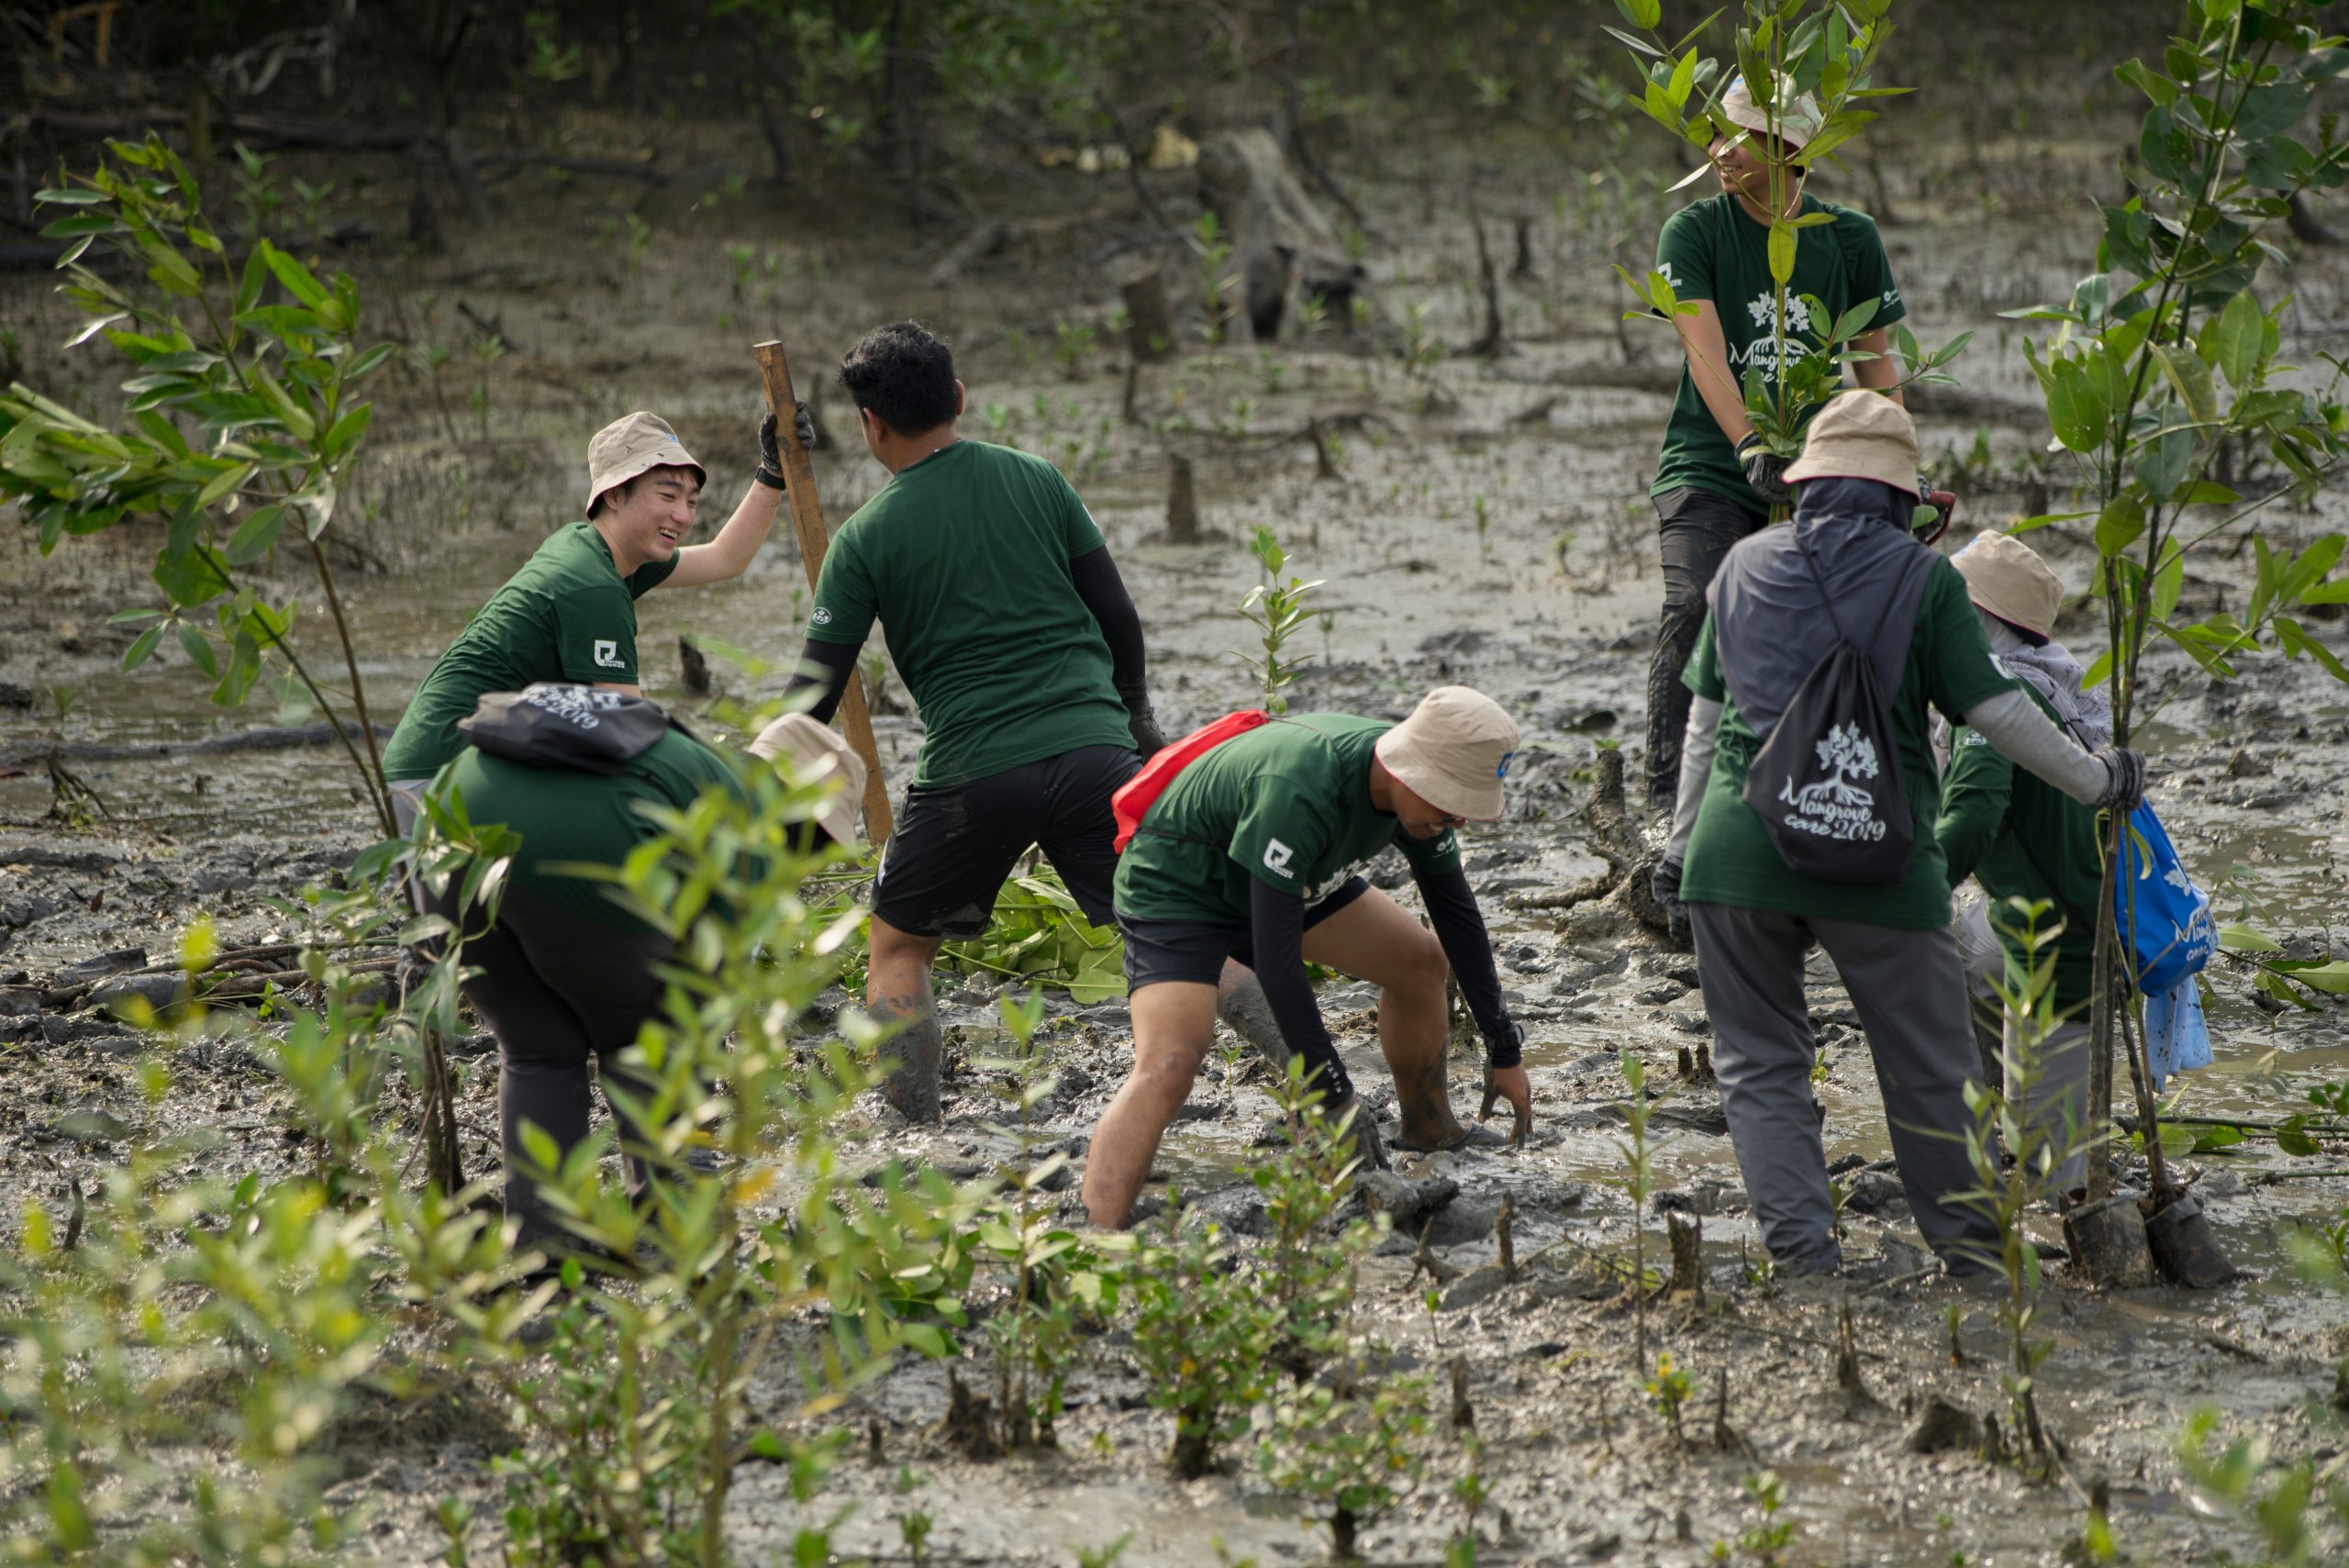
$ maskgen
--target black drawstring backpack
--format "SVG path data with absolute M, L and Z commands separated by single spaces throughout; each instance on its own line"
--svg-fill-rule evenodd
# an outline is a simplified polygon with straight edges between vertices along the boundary
M 1882 688 L 1868 652 L 1846 638 L 1809 546 L 1795 536 L 1838 639 L 1806 676 L 1752 762 L 1741 798 L 1760 818 L 1777 855 L 1790 872 L 1817 881 L 1881 885 L 1904 880 L 1913 859 L 1915 833 L 1898 755 L 1890 695 Z M 1876 646 L 1895 608 L 1916 602 L 1905 592 L 1911 565 L 1888 597 L 1869 647 Z M 1932 555 L 1920 550 L 1919 558 L 1930 569 Z

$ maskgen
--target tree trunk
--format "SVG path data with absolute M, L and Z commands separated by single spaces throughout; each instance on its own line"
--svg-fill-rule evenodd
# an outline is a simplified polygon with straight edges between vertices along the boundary
M 1167 539 L 1170 543 L 1189 545 L 1202 542 L 1197 506 L 1192 461 L 1181 454 L 1170 454 L 1170 484 L 1167 511 Z
M 1123 282 L 1120 292 L 1129 318 L 1128 331 L 1130 353 L 1136 363 L 1163 362 L 1173 351 L 1175 337 L 1162 272 L 1153 269 Z

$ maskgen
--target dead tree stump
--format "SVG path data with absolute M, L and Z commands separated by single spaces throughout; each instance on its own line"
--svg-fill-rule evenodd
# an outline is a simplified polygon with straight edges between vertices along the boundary
M 1128 317 L 1129 351 L 1136 363 L 1163 361 L 1174 351 L 1175 335 L 1163 275 L 1154 269 L 1126 280 L 1119 288 Z
M 1367 272 L 1347 251 L 1337 229 L 1293 173 L 1277 140 L 1261 127 L 1219 133 L 1203 144 L 1197 167 L 1201 206 L 1218 216 L 1233 249 L 1231 261 L 1245 287 L 1240 316 L 1256 341 L 1271 341 L 1297 322 L 1298 302 L 1317 296 L 1323 302 L 1327 319 L 1343 332 L 1353 328 L 1353 300 L 1367 289 Z
M 1180 454 L 1170 454 L 1169 487 L 1166 538 L 1169 543 L 1188 545 L 1200 543 L 1202 539 L 1197 506 L 1193 464 L 1190 459 Z
M 1701 1220 L 1698 1216 L 1675 1209 L 1666 1215 L 1671 1272 L 1665 1293 L 1667 1301 L 1703 1304 L 1702 1244 Z

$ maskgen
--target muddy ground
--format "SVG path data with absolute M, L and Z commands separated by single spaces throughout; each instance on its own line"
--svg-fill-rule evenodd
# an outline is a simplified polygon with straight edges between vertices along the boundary
M 2055 1563 L 2082 1525 L 2085 1486 L 2107 1483 L 2122 1551 L 2140 1562 L 2211 1562 L 2245 1541 L 2183 1494 L 2172 1444 L 2197 1406 L 2290 1453 L 2335 1454 L 2343 1439 L 2305 1407 L 2331 1390 L 2349 1315 L 2291 1273 L 2282 1237 L 2340 1214 L 2349 1179 L 2257 1140 L 2190 1162 L 2244 1279 L 2219 1292 L 2092 1292 L 2051 1272 L 2053 1353 L 2040 1392 L 2074 1480 L 2047 1485 L 1967 1454 L 1907 1452 L 1910 1418 L 1930 1396 L 1998 1411 L 1998 1340 L 1984 1301 L 1928 1273 L 1895 1185 L 1881 1169 L 1857 1173 L 1843 1280 L 1766 1282 L 1713 1092 L 1675 1068 L 1707 1031 L 1692 962 L 1638 932 L 1569 925 L 1530 902 L 1597 872 L 1579 816 L 1598 748 L 1620 743 L 1637 777 L 1655 584 L 1646 481 L 1667 401 L 1664 344 L 1634 334 L 1626 363 L 1603 240 L 1552 211 L 1574 157 L 1524 134 L 1469 128 L 1336 148 L 1338 170 L 1372 218 L 1367 263 L 1391 317 L 1416 300 L 1452 356 L 1419 375 L 1329 338 L 1186 354 L 1138 378 L 1139 424 L 1122 419 L 1124 353 L 1109 344 L 1067 370 L 1051 355 L 1059 323 L 1104 326 L 1119 265 L 1157 254 L 1180 289 L 1188 265 L 1118 183 L 1064 172 L 1017 199 L 1082 218 L 1016 228 L 1009 252 L 938 277 L 950 240 L 760 194 L 694 198 L 704 183 L 505 187 L 503 226 L 433 259 L 352 254 L 378 330 L 459 350 L 442 380 L 386 374 L 344 571 L 377 704 L 396 705 L 481 599 L 574 506 L 584 436 L 630 406 L 664 411 L 711 466 L 717 517 L 748 479 L 756 395 L 747 343 L 780 332 L 807 383 L 866 324 L 913 314 L 958 341 L 977 434 L 1052 452 L 1077 477 L 1145 617 L 1161 716 L 1174 731 L 1247 700 L 1236 604 L 1257 576 L 1241 538 L 1269 523 L 1319 588 L 1301 705 L 1398 717 L 1431 683 L 1471 681 L 1517 713 L 1531 738 L 1504 821 L 1468 844 L 1534 1077 L 1538 1127 L 1523 1152 L 1410 1160 L 1404 1173 L 1459 1183 L 1431 1239 L 1450 1298 L 1431 1319 L 1408 1247 L 1366 1266 L 1362 1322 L 1408 1366 L 1462 1361 L 1496 1489 L 1486 1561 L 1696 1563 L 1753 1523 L 1739 1483 L 1766 1465 L 1786 1482 L 1798 1563 Z M 49 1014 L 31 994 L 65 964 L 130 946 L 160 958 L 199 916 L 234 944 L 270 941 L 287 923 L 266 901 L 332 875 L 370 836 L 339 755 L 327 749 L 202 750 L 192 743 L 268 722 L 261 707 L 218 715 L 173 652 L 124 677 L 113 611 L 146 603 L 135 540 L 72 541 L 44 562 L 12 531 L 0 603 L 0 1212 L 120 1156 L 106 1136 L 208 1123 L 239 1169 L 281 1167 L 283 1095 L 239 1052 L 184 1056 L 171 1099 L 150 1111 L 135 1091 L 136 1037 L 97 1014 Z M 854 1504 L 843 1544 L 902 1561 L 894 1515 L 918 1507 L 938 1519 L 930 1562 L 1060 1562 L 1130 1529 L 1128 1564 L 1318 1559 L 1323 1540 L 1247 1470 L 1178 1485 L 1160 1462 L 1168 1439 L 1113 1335 L 1080 1378 L 1057 1454 L 984 1466 L 956 1459 L 931 1431 L 945 1407 L 943 1368 L 911 1363 L 864 1392 L 842 1418 L 863 1437 L 821 1505 Z M 2016 513 L 2043 440 L 2008 309 L 2064 294 L 2093 254 L 2089 189 L 2121 135 L 2098 120 L 2032 130 L 1920 113 L 1887 134 L 1876 185 L 1827 179 L 1820 194 L 1876 206 L 1918 331 L 1932 343 L 1974 328 L 1961 395 L 1922 399 L 1925 447 L 1965 500 L 1959 531 Z M 2254 659 L 2227 688 L 2164 664 L 2153 797 L 2203 883 L 2308 953 L 2336 955 L 2349 700 L 2320 670 Z M 1663 1240 L 1615 1183 L 1623 1051 L 1664 1090 L 1657 1184 L 1705 1218 L 1706 1303 L 1653 1308 L 1649 1328 L 1705 1390 L 1680 1445 L 1637 1393 L 1631 1312 L 1588 1262 Z M 2187 1113 L 2270 1117 L 2349 1069 L 2341 1013 L 2255 1007 L 2244 974 L 2218 973 L 2218 1064 L 2184 1084 Z M 782 536 L 740 583 L 646 599 L 640 642 L 654 695 L 675 697 L 677 638 L 700 633 L 778 662 L 796 650 L 805 578 Z M 430 1557 L 429 1500 L 456 1491 L 495 1511 L 483 1449 L 354 1451 L 337 1497 L 369 1511 L 364 1554 L 390 1563 Z M 1164 1150 L 1163 1173 L 1246 1228 L 1252 1191 L 1237 1175 L 1271 1108 L 1259 1084 L 1216 1062 Z M 1887 1151 L 1869 1061 L 1847 1004 L 1823 964 L 1812 972 L 1830 1157 L 1866 1166 Z M 1055 1004 L 1056 1134 L 1083 1135 L 1125 1070 L 1125 1010 Z M 1469 201 L 1530 218 L 1531 274 L 1504 282 L 1510 348 L 1489 360 L 1460 353 L 1478 331 Z M 872 1124 L 870 1150 L 974 1173 L 991 1164 L 992 1096 L 966 1075 L 937 1135 Z M 71 331 L 44 279 L 0 281 L 0 311 L 35 348 L 27 378 L 52 392 L 106 381 L 107 366 L 50 350 Z M 1459 1522 L 1448 1439 L 1420 1489 L 1364 1541 L 1375 1561 L 1432 1562 Z M 2342 252 L 2296 254 L 2287 355 L 2311 362 L 2349 330 Z M 745 1561 L 781 1551 L 800 1518 L 780 1473 L 751 1468 L 736 1492 Z M 113 815 L 81 829 L 57 823 L 39 759 L 52 736 Z M 1196 462 L 1209 543 L 1163 542 L 1168 453 Z M 1338 984 L 1324 1003 L 1362 1083 L 1381 1082 L 1363 988 Z M 494 1156 L 495 1058 L 473 1040 L 462 1111 L 477 1160 Z M 884 476 L 835 444 L 817 460 L 827 511 L 837 522 Z M 899 688 L 885 685 L 877 727 L 891 775 L 902 784 L 920 733 Z M 941 1004 L 966 1054 L 995 1018 L 989 988 L 952 979 Z M 2188 575 L 2188 606 L 2241 602 L 2247 565 L 2223 559 Z M 2349 510 L 2329 495 L 2309 511 L 2270 508 L 2269 532 L 2304 546 Z M 640 200 L 657 237 L 639 270 L 600 226 Z M 1511 1195 L 1522 1278 L 1495 1282 L 1494 1208 Z M 490 329 L 506 341 L 478 417 L 465 343 Z M 2036 536 L 2071 583 L 2086 584 L 2087 547 L 2058 528 Z M 723 252 L 739 242 L 779 260 L 739 293 Z M 1849 1306 L 1860 1389 L 1836 1377 L 1836 1318 Z M 1309 417 L 1342 441 L 1335 477 L 1318 477 Z M 662 154 L 696 171 L 729 158 L 716 138 Z M 1723 1373 L 1736 1446 L 1714 1447 L 1712 1390 Z M 1954 1366 L 1943 1322 L 1952 1301 L 1967 1314 Z M 2088 606 L 2062 628 L 2081 647 L 2100 624 Z M 733 672 L 720 680 L 754 695 L 774 679 Z M 1181 219 L 1180 174 L 1153 177 Z

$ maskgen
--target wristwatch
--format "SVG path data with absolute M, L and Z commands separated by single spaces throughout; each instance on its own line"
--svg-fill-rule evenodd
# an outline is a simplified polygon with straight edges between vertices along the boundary
M 1487 1051 L 1487 1066 L 1495 1068 L 1509 1068 L 1520 1065 L 1524 1033 L 1522 1025 L 1512 1019 L 1508 1022 L 1501 1032 L 1486 1036 Z

